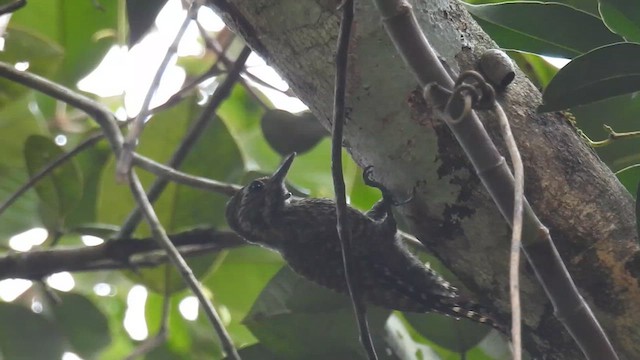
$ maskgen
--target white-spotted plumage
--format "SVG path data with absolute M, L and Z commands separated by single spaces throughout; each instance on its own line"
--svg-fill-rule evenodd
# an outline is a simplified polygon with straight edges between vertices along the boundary
M 283 163 L 273 176 L 256 179 L 233 196 L 227 205 L 226 216 L 230 227 L 251 242 L 264 246 L 279 252 L 293 270 L 313 282 L 342 293 L 348 293 L 344 276 L 341 247 L 336 229 L 335 203 L 329 199 L 293 198 L 284 186 L 284 178 L 293 160 L 291 155 Z M 352 256 L 364 299 L 372 304 L 396 310 L 415 312 L 435 312 L 458 318 L 467 318 L 502 329 L 494 320 L 475 304 L 468 301 L 459 294 L 457 289 L 446 281 L 426 264 L 422 263 L 408 251 L 397 233 L 396 224 L 390 209 L 392 202 L 384 189 L 366 176 L 371 174 L 365 171 L 365 181 L 383 190 L 383 200 L 377 204 L 366 214 L 347 206 L 347 213 L 351 234 Z

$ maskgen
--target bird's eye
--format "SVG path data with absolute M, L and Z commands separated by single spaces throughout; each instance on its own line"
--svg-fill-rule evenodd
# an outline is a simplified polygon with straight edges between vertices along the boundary
M 264 187 L 264 183 L 258 180 L 255 180 L 249 184 L 248 188 L 249 192 L 254 192 L 262 190 Z

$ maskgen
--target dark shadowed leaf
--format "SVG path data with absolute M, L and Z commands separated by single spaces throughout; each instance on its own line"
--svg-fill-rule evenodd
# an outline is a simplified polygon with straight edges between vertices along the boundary
M 269 351 L 264 345 L 260 344 L 255 344 L 239 349 L 239 354 L 243 360 L 280 360 L 280 358 Z M 225 357 L 225 360 L 230 360 L 230 357 Z
M 127 19 L 129 27 L 129 38 L 128 45 L 131 47 L 138 43 L 153 26 L 156 18 L 162 7 L 166 4 L 167 0 L 126 0 L 127 14 Z
M 477 345 L 492 329 L 488 326 L 476 323 L 466 319 L 457 320 L 453 318 L 438 314 L 431 313 L 427 314 L 409 313 L 405 313 L 404 317 L 416 330 L 426 338 L 443 347 L 457 353 L 462 353 L 468 351 Z
M 548 85 L 543 94 L 544 103 L 538 110 L 545 112 L 565 109 L 640 90 L 640 61 L 640 44 L 630 43 L 617 43 L 596 49 L 576 58 L 561 69 Z
M 100 353 L 111 341 L 109 326 L 107 319 L 103 313 L 87 298 L 79 294 L 69 293 L 60 293 L 59 295 L 62 301 L 59 305 L 52 306 L 52 311 L 55 317 L 57 324 L 65 335 L 72 347 L 73 352 L 85 359 L 96 359 Z
M 74 161 L 77 165 L 82 175 L 83 183 L 83 187 L 80 200 L 75 208 L 68 214 L 65 224 L 67 228 L 89 225 L 95 223 L 96 219 L 97 198 L 101 178 L 103 174 L 103 170 L 111 153 L 106 141 L 103 140 L 91 148 L 84 151 L 74 157 Z
M 300 154 L 309 150 L 319 142 L 324 136 L 328 136 L 328 131 L 320 124 L 315 116 L 309 111 L 298 114 L 293 114 L 283 110 L 273 109 L 265 112 L 262 118 L 261 125 L 263 134 L 269 145 L 281 155 L 285 156 L 294 152 Z
M 366 359 L 358 339 L 358 334 L 352 311 L 350 300 L 345 296 L 320 287 L 307 281 L 294 273 L 288 267 L 284 267 L 269 283 L 259 296 L 244 323 L 268 350 L 283 359 L 317 358 L 336 359 Z M 368 306 L 369 325 L 380 359 L 397 359 L 395 353 L 389 348 L 385 340 L 384 324 L 389 315 L 389 311 Z
M 481 5 L 466 5 L 468 10 L 485 30 L 501 48 L 517 50 L 544 55 L 571 58 L 600 46 L 621 41 L 622 38 L 608 30 L 600 19 L 590 14 L 565 5 L 554 3 L 524 2 L 508 2 L 504 3 Z M 540 26 L 540 19 L 544 19 L 544 26 Z
M 81 174 L 74 160 L 72 159 L 52 171 L 43 179 L 36 184 L 35 189 L 39 197 L 47 208 L 48 212 L 55 214 L 58 218 L 57 220 L 60 224 L 69 212 L 77 205 L 81 198 L 82 194 L 83 184 Z M 31 177 L 52 161 L 64 154 L 63 150 L 50 139 L 46 137 L 38 135 L 33 135 L 28 138 L 25 144 L 25 158 L 28 171 Z
M 43 360 L 60 359 L 65 349 L 65 341 L 58 329 L 53 322 L 41 314 L 37 314 L 22 306 L 9 303 L 0 303 L 0 319 L 2 319 L 2 326 L 0 326 L 0 353 L 2 358 L 8 360 Z

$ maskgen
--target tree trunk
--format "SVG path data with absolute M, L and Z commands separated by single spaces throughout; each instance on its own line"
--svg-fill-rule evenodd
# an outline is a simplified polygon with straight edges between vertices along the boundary
M 508 255 L 510 230 L 483 187 L 461 149 L 444 123 L 429 116 L 414 77 L 406 68 L 383 28 L 380 17 L 371 1 L 358 0 L 351 48 L 348 96 L 349 117 L 345 129 L 345 146 L 359 165 L 374 165 L 374 176 L 401 198 L 415 190 L 414 200 L 399 209 L 414 234 L 459 277 L 480 301 L 508 318 Z M 633 200 L 611 172 L 583 142 L 560 113 L 535 114 L 541 99 L 539 91 L 519 71 L 516 79 L 499 98 L 509 118 L 525 164 L 526 195 L 541 219 L 550 229 L 552 236 L 582 294 L 592 307 L 622 358 L 640 359 L 640 290 L 637 279 L 640 275 L 640 257 L 637 244 Z M 272 66 L 286 79 L 299 97 L 309 106 L 325 127 L 329 128 L 333 101 L 334 58 L 339 19 L 336 0 L 211 0 L 212 5 L 237 32 Z M 473 68 L 484 50 L 498 47 L 481 29 L 458 2 L 443 0 L 414 1 L 414 11 L 431 44 L 450 68 L 457 72 Z M 536 358 L 579 359 L 583 356 L 562 325 L 554 318 L 552 306 L 527 265 L 521 270 L 525 349 Z M 503 143 L 497 135 L 497 122 L 487 113 L 479 113 L 500 149 Z

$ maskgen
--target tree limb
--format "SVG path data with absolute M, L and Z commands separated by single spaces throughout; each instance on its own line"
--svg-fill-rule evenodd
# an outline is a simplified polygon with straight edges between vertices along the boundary
M 97 246 L 86 247 L 38 250 L 21 253 L 13 253 L 0 257 L 0 280 L 12 278 L 19 278 L 31 280 L 39 280 L 47 276 L 63 271 L 70 272 L 99 271 L 107 270 L 152 267 L 164 264 L 168 261 L 167 257 L 161 250 L 157 242 L 151 238 L 139 239 L 127 239 L 109 240 Z M 184 256 L 196 256 L 246 245 L 245 241 L 232 232 L 222 231 L 207 228 L 197 229 L 171 235 L 171 241 Z
M 380 24 L 378 12 L 370 1 L 358 1 L 352 39 L 350 65 L 350 83 L 347 89 L 351 117 L 345 126 L 344 144 L 358 164 L 375 166 L 377 179 L 394 193 L 416 193 L 411 203 L 398 209 L 413 234 L 454 273 L 484 305 L 505 316 L 508 312 L 508 228 L 450 131 L 441 121 L 427 115 L 428 109 L 406 65 L 398 61 L 395 48 Z M 581 291 L 610 335 L 621 357 L 631 359 L 640 358 L 640 343 L 634 340 L 640 336 L 640 258 L 632 199 L 606 166 L 599 161 L 559 113 L 537 114 L 535 109 L 541 100 L 540 92 L 517 69 L 515 80 L 498 99 L 510 121 L 524 161 L 528 200 L 552 233 L 561 254 Z M 333 103 L 333 60 L 339 20 L 335 8 L 326 2 L 307 0 L 209 0 L 223 19 L 284 77 L 301 100 L 308 105 L 325 127 L 329 129 Z M 459 2 L 445 0 L 413 1 L 421 30 L 427 33 L 447 72 L 453 73 L 474 68 L 482 53 L 497 46 L 478 26 Z M 533 356 L 566 360 L 580 358 L 581 352 L 552 314 L 552 307 L 531 271 L 525 268 L 521 280 L 524 348 Z M 494 121 L 486 121 L 488 132 L 495 138 L 498 148 L 504 146 Z

